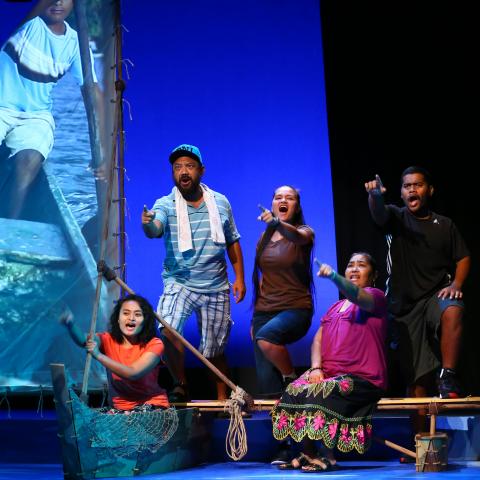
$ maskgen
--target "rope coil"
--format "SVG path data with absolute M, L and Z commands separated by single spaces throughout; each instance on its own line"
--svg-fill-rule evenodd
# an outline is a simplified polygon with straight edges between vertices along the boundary
M 229 412 L 230 416 L 230 422 L 226 437 L 226 451 L 228 455 L 232 460 L 237 461 L 243 458 L 246 454 L 248 449 L 247 444 L 247 438 L 246 431 L 242 414 L 242 408 L 246 402 L 246 392 L 241 387 L 237 386 L 235 390 L 232 390 L 230 398 L 225 405 L 224 410 Z

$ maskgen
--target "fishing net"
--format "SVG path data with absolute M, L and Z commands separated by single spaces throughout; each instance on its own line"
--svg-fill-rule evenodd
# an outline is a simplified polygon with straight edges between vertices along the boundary
M 178 417 L 175 408 L 159 409 L 143 412 L 131 412 L 123 414 L 110 414 L 104 409 L 93 409 L 84 404 L 72 390 L 71 392 L 72 406 L 75 418 L 81 418 L 81 425 L 86 432 L 90 446 L 95 448 L 106 449 L 118 456 L 138 455 L 144 453 L 154 453 L 172 438 L 178 427 Z

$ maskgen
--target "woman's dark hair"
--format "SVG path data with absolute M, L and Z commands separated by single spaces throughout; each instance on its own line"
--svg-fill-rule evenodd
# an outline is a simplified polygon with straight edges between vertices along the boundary
M 410 166 L 403 171 L 401 175 L 401 185 L 402 187 L 404 181 L 404 177 L 407 175 L 414 174 L 420 174 L 424 176 L 425 181 L 428 185 L 432 185 L 432 177 L 429 171 L 424 168 L 420 166 Z
M 350 255 L 349 260 L 350 261 L 354 255 L 360 255 L 365 257 L 372 268 L 372 273 L 374 280 L 378 274 L 377 263 L 374 257 L 369 253 L 364 251 L 359 251 L 361 252 L 354 252 Z
M 123 343 L 123 335 L 120 329 L 119 322 L 119 318 L 120 312 L 124 303 L 130 301 L 134 301 L 138 303 L 142 311 L 144 318 L 143 327 L 138 336 L 138 340 L 140 344 L 144 345 L 156 336 L 156 318 L 152 307 L 148 301 L 143 297 L 138 295 L 132 294 L 133 295 L 128 295 L 120 299 L 115 306 L 110 317 L 110 331 L 111 335 L 116 342 L 120 344 Z
M 268 226 L 267 227 L 263 234 L 257 247 L 252 278 L 254 289 L 252 303 L 253 307 L 255 306 L 260 290 L 259 282 L 260 270 L 259 262 L 262 254 L 272 237 L 276 229 Z M 308 245 L 303 248 L 305 269 L 303 275 L 299 273 L 299 278 L 308 288 L 309 292 L 313 295 L 314 291 L 314 285 L 312 271 L 312 260 L 313 250 L 312 245 Z M 282 185 L 295 192 L 297 203 L 297 210 L 292 219 L 291 224 L 297 227 L 305 224 L 305 220 L 301 204 L 301 200 L 299 190 L 292 186 L 288 185 Z M 273 199 L 276 193 L 280 187 L 274 190 Z

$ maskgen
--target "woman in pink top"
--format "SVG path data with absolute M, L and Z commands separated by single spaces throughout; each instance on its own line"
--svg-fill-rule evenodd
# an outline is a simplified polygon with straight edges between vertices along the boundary
M 382 396 L 386 387 L 386 374 L 385 343 L 387 324 L 387 307 L 384 293 L 373 286 L 377 274 L 375 261 L 367 252 L 352 253 L 343 278 L 327 264 L 320 265 L 318 276 L 331 280 L 346 298 L 332 305 L 322 319 L 320 327 L 313 341 L 311 351 L 311 368 L 288 386 L 272 413 L 273 434 L 276 439 L 282 440 L 290 436 L 297 442 L 304 441 L 303 452 L 289 463 L 278 467 L 282 469 L 301 469 L 305 471 L 324 471 L 333 468 L 336 463 L 332 450 L 336 446 L 342 453 L 354 450 L 363 454 L 369 447 L 372 435 L 371 416 L 377 402 Z M 314 440 L 321 440 L 328 452 L 326 457 L 318 457 Z
M 144 411 L 156 408 L 168 408 L 169 404 L 165 390 L 158 385 L 158 375 L 164 346 L 161 340 L 156 337 L 155 322 L 155 316 L 152 308 L 148 301 L 139 295 L 129 295 L 119 300 L 110 316 L 110 332 L 97 333 L 95 339 L 81 332 L 69 314 L 63 315 L 61 321 L 67 328 L 72 338 L 78 345 L 83 347 L 98 361 L 107 369 L 110 401 L 113 408 L 112 413 L 135 410 Z

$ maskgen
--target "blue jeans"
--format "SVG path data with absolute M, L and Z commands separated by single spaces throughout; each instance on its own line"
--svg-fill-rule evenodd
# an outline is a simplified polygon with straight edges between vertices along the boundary
M 293 343 L 305 336 L 311 325 L 313 311 L 310 309 L 290 309 L 277 312 L 255 312 L 252 321 L 253 338 L 258 387 L 259 394 L 264 395 L 273 395 L 280 394 L 284 388 L 282 375 L 279 371 L 265 356 L 257 344 L 258 340 L 263 340 L 276 345 L 284 345 Z

